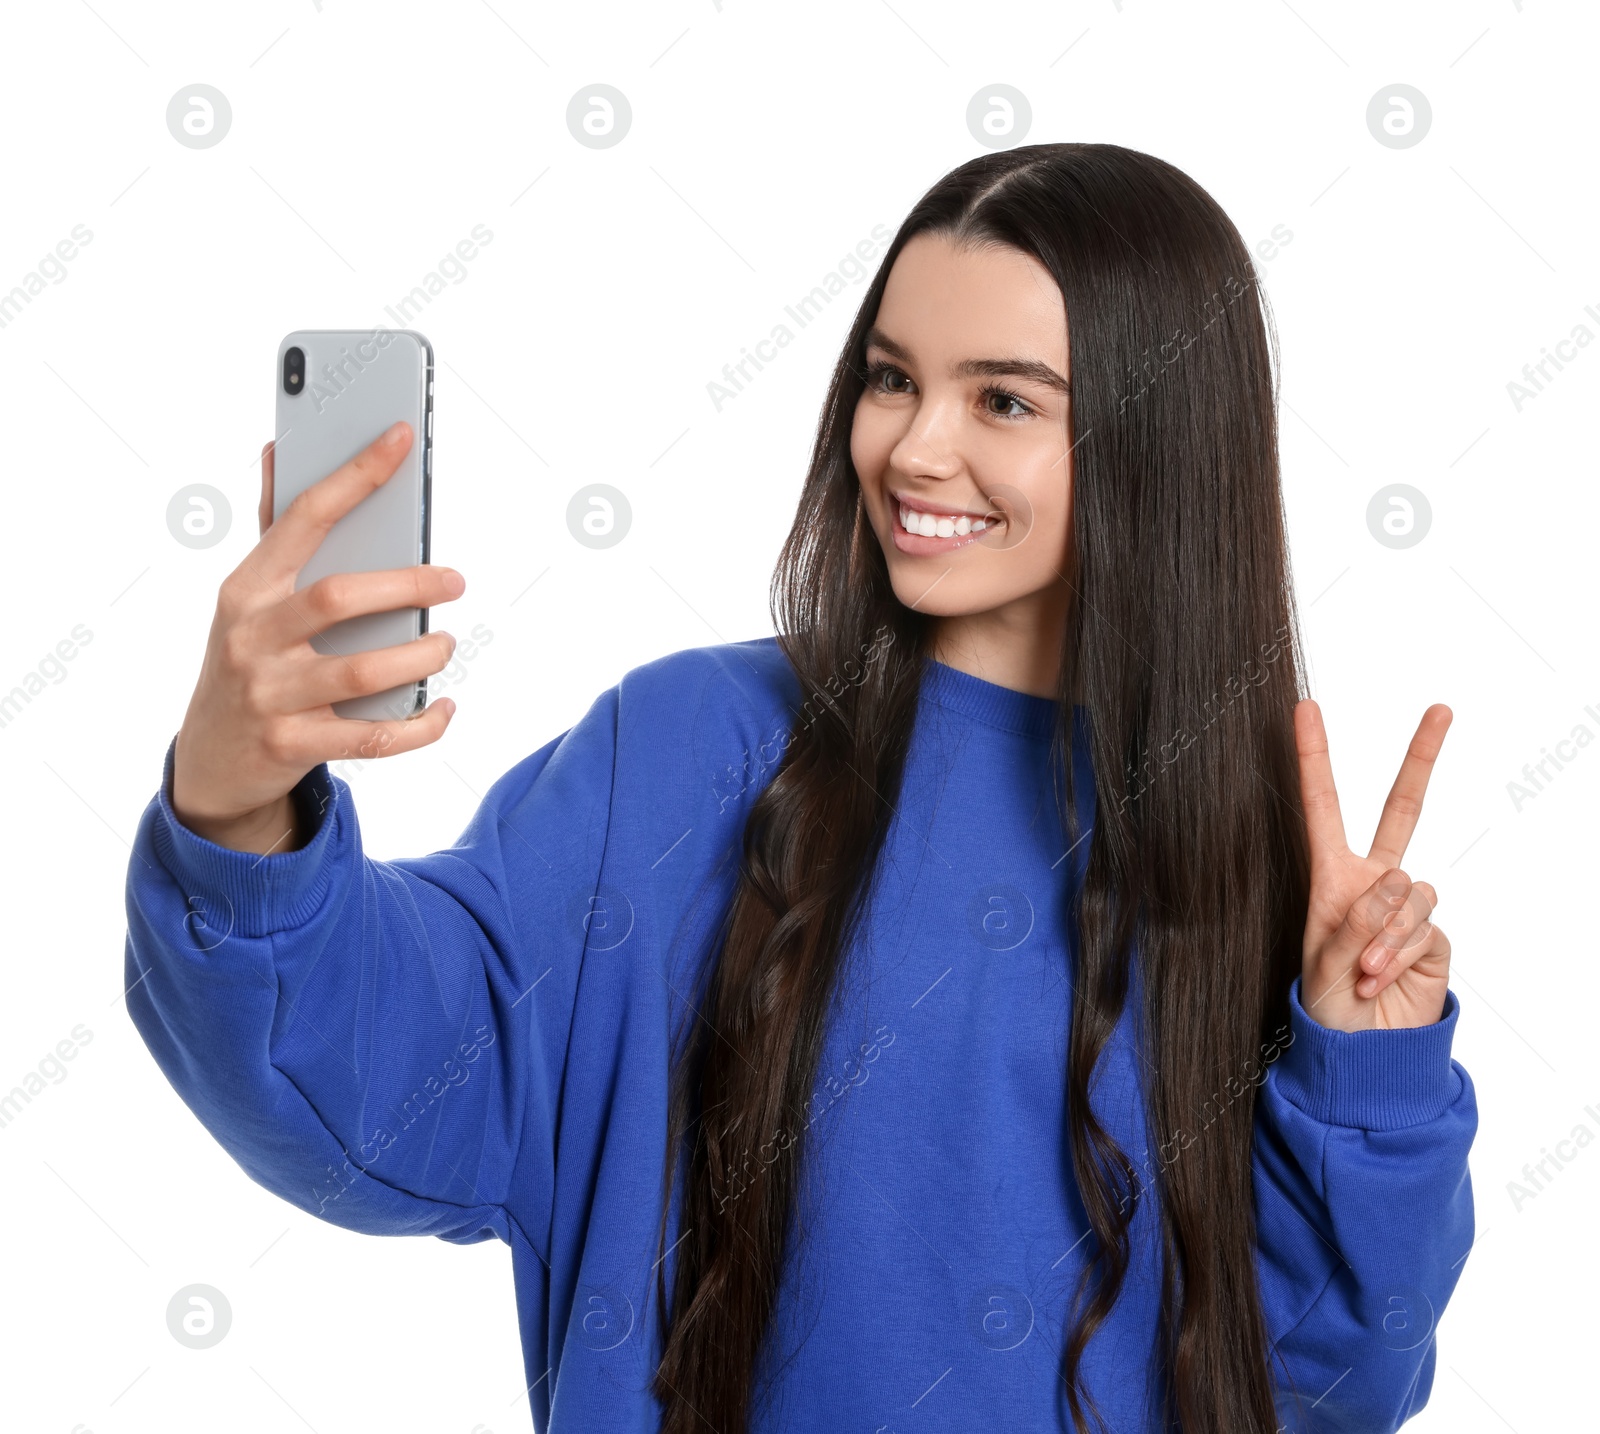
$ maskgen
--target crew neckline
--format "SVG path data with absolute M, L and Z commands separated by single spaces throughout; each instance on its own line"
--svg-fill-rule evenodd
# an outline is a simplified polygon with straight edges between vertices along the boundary
M 1057 700 L 1005 687 L 968 673 L 925 655 L 923 692 L 927 699 L 980 723 L 1035 739 L 1050 739 L 1056 731 Z

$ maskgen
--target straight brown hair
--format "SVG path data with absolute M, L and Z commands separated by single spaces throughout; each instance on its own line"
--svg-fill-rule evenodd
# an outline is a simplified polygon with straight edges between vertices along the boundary
M 811 1096 L 830 1003 L 889 823 L 912 733 L 931 621 L 896 599 L 848 451 L 853 414 L 863 389 L 864 345 L 897 253 L 917 234 L 1010 247 L 1036 258 L 1059 284 L 1068 318 L 1073 486 L 1072 610 L 1064 643 L 1054 758 L 1065 784 L 1065 841 L 1076 842 L 1070 739 L 1073 702 L 1082 703 L 1097 800 L 1085 875 L 1074 900 L 1079 935 L 1068 1051 L 1068 1147 L 1095 1241 L 1075 1293 L 1060 1375 L 1075 1431 L 1105 1425 L 1081 1379 L 1085 1348 L 1116 1302 L 1130 1262 L 1129 1229 L 1138 1200 L 1159 1201 L 1163 1279 L 1151 1388 L 1167 1425 L 1191 1434 L 1271 1434 L 1278 1422 L 1257 1278 L 1251 1165 L 1255 1083 L 1262 1051 L 1287 1030 L 1289 988 L 1299 967 L 1310 876 L 1291 714 L 1303 692 L 1277 458 L 1275 341 L 1246 244 L 1211 195 L 1170 163 L 1112 144 L 1025 145 L 968 161 L 934 184 L 903 222 L 864 297 L 830 381 L 798 510 L 772 580 L 773 627 L 806 699 L 779 766 L 746 817 L 736 887 L 674 1063 L 657 1294 L 665 1340 L 654 1383 L 668 1434 L 745 1432 L 803 1173 L 802 1112 Z M 1094 1116 L 1090 1080 L 1133 985 L 1154 1150 L 1135 1163 Z M 681 1239 L 668 1250 L 668 1214 L 682 1165 Z M 1226 1114 L 1195 1135 L 1225 1089 Z

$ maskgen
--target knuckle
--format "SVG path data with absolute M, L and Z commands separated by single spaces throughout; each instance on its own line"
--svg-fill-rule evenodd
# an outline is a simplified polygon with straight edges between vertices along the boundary
M 318 499 L 315 493 L 315 485 L 310 485 L 294 495 L 285 506 L 284 518 L 293 518 L 297 523 L 315 519 L 318 509 Z
M 320 485 L 313 483 L 296 494 L 284 509 L 283 518 L 292 520 L 295 524 L 325 531 L 332 526 L 333 518 L 330 497 L 320 491 Z
M 358 454 L 351 461 L 351 469 L 360 475 L 367 484 L 376 487 L 383 476 L 384 455 L 374 446 L 369 446 Z
M 260 738 L 261 747 L 265 756 L 274 764 L 287 765 L 293 758 L 292 740 L 287 723 L 280 720 L 263 723 Z
M 335 675 L 337 687 L 343 699 L 366 694 L 371 689 L 370 682 L 373 675 L 373 659 L 366 653 L 353 653 L 341 658 L 337 657 L 330 659 L 337 664 Z
M 226 576 L 218 587 L 217 612 L 227 618 L 231 618 L 243 612 L 245 596 L 239 571 L 235 570 Z
M 355 575 L 347 573 L 334 573 L 319 579 L 313 586 L 316 595 L 314 601 L 316 614 L 331 618 L 348 611 L 354 596 Z
M 247 675 L 250 671 L 254 645 L 251 635 L 245 625 L 238 621 L 226 625 L 216 651 L 226 671 L 234 674 Z
M 248 713 L 258 716 L 265 716 L 268 710 L 267 685 L 258 669 L 251 668 L 243 671 L 239 692 L 241 704 Z

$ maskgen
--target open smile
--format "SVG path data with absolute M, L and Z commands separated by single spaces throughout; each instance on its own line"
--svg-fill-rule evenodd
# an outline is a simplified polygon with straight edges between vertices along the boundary
M 975 515 L 957 510 L 922 508 L 900 500 L 891 494 L 891 502 L 894 506 L 894 539 L 897 549 L 908 554 L 921 556 L 949 552 L 974 542 L 1003 523 L 1003 514 L 992 511 L 984 515 Z

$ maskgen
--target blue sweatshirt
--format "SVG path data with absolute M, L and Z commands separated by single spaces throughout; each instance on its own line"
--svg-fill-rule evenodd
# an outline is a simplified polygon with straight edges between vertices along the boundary
M 254 1180 L 311 1215 L 361 1232 L 509 1243 L 534 1425 L 553 1434 L 656 1429 L 660 1410 L 647 1390 L 661 1348 L 653 1294 L 673 1024 L 730 897 L 745 814 L 781 759 L 801 694 L 775 639 L 684 650 L 636 668 L 598 698 L 578 723 L 500 776 L 455 844 L 426 856 L 381 862 L 365 855 L 349 786 L 319 765 L 295 789 L 314 834 L 302 849 L 260 857 L 213 845 L 179 823 L 170 802 L 173 749 L 138 831 L 127 887 L 129 1014 L 158 1064 L 196 1116 Z M 904 784 L 804 1117 L 803 1239 L 792 1241 L 758 1375 L 771 1386 L 752 1407 L 752 1430 L 1071 1429 L 1059 1369 L 1070 1296 L 1092 1244 L 1066 1145 L 1065 1055 L 1072 986 L 1068 888 L 1081 882 L 1088 842 L 1066 854 L 1047 765 L 1055 705 L 928 660 Z M 1260 1289 L 1281 1388 L 1280 1418 L 1289 1431 L 1392 1431 L 1426 1402 L 1434 1375 L 1436 1327 L 1474 1237 L 1468 1154 L 1477 1123 L 1473 1084 L 1450 1055 L 1459 1002 L 1424 1029 L 1348 1033 L 1322 1028 L 1300 1008 L 1297 982 L 1284 1041 L 1257 1081 L 1254 1165 Z M 1116 1312 L 1088 1346 L 1085 1383 L 1118 1434 L 1157 1428 L 1152 1363 L 1160 1285 L 1153 1199 L 1135 1205 L 1132 1266 Z M 1135 1163 L 1152 1170 L 1130 1005 L 1101 1063 L 1093 1106 Z M 1082 820 L 1092 822 L 1095 798 L 1085 749 L 1074 739 Z M 1213 1117 L 1226 1120 L 1243 1082 L 1219 1092 Z

